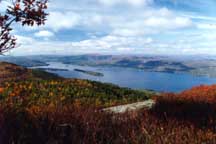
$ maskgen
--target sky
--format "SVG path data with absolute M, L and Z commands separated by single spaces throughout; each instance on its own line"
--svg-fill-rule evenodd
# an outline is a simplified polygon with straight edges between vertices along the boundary
M 41 27 L 25 27 L 14 25 L 14 29 L 13 33 L 18 39 L 18 47 L 7 54 L 11 55 L 44 55 L 48 54 L 63 55 L 86 54 L 116 54 L 121 55 L 132 54 L 147 55 L 145 54 L 166 55 L 216 55 L 216 0 L 50 0 L 48 6 L 49 15 L 45 25 Z

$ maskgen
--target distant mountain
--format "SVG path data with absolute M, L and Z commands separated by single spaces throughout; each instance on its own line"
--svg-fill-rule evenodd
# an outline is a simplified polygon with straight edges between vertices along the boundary
M 216 77 L 216 60 L 214 57 L 200 56 L 194 57 L 196 56 L 146 56 L 118 55 L 81 55 L 65 56 L 47 55 L 38 56 L 13 57 L 0 57 L 0 62 L 2 58 L 2 60 L 10 62 L 27 67 L 40 66 L 44 66 L 49 65 L 46 63 L 53 62 L 60 62 L 66 64 L 83 65 L 92 66 L 121 67 L 141 69 L 146 71 L 155 72 L 179 73 L 189 73 L 194 75 L 198 75 L 212 77 Z
M 177 60 L 173 58 L 164 56 L 131 56 L 123 55 L 125 56 L 107 55 L 78 55 L 74 56 L 35 56 L 27 57 L 27 58 L 32 60 L 33 61 L 37 60 L 38 61 L 46 63 L 49 62 L 60 62 L 66 64 L 82 65 L 95 66 L 103 66 L 122 67 L 131 68 L 142 69 L 146 71 L 159 72 L 177 73 L 181 73 L 184 72 L 189 73 L 196 68 L 190 65 L 186 65 L 189 63 L 178 59 Z

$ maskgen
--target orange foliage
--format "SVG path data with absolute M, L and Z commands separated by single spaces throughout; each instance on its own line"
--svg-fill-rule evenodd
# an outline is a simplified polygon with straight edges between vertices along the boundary
M 0 86 L 0 94 L 4 92 L 4 88 L 1 88 Z
M 183 92 L 178 95 L 179 96 L 182 98 L 195 101 L 210 103 L 216 103 L 216 85 L 206 86 L 208 85 L 200 85 L 202 86 L 195 87 L 189 90 L 187 90 Z

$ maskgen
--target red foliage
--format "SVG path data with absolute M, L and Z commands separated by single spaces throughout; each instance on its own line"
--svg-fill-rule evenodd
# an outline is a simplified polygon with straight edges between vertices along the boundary
M 4 124 L 1 129 L 2 133 L 0 135 L 4 143 L 29 143 L 33 144 L 42 143 L 50 143 L 69 144 L 74 143 L 79 144 L 83 143 L 88 144 L 104 144 L 108 143 L 125 144 L 130 143 L 137 144 L 146 143 L 151 144 L 174 143 L 178 144 L 189 143 L 216 143 L 216 134 L 212 131 L 204 128 L 202 129 L 198 128 L 187 121 L 180 121 L 177 119 L 171 119 L 159 118 L 150 112 L 144 110 L 137 113 L 131 113 L 120 115 L 109 114 L 93 109 L 95 108 L 79 107 L 73 106 L 61 109 L 47 109 L 45 106 L 40 108 L 41 110 L 33 114 L 22 110 L 17 111 L 10 109 L 4 110 Z
M 203 102 L 207 103 L 212 104 L 216 103 L 216 85 L 206 86 L 208 85 L 200 85 L 202 86 L 195 87 L 189 90 L 187 90 L 177 95 L 181 98 L 182 98 L 193 101 L 199 102 Z
M 215 114 L 216 108 L 216 85 L 208 86 L 204 85 L 200 85 L 202 86 L 195 87 L 189 90 L 187 90 L 177 94 L 171 93 L 167 93 L 163 94 L 157 98 L 156 103 L 156 104 L 152 110 L 151 110 L 156 116 L 160 118 L 164 117 L 168 119 L 171 118 L 175 118 L 179 120 L 185 121 L 189 121 L 194 125 L 201 128 L 209 128 L 213 130 L 214 131 L 216 131 L 216 112 Z
M 55 107 L 51 105 L 33 106 L 22 109 L 8 106 L 3 107 L 1 122 L 2 122 L 0 136 L 0 142 L 5 143 L 61 143 L 67 144 L 74 143 L 98 144 L 109 143 L 117 143 L 119 144 L 132 143 L 136 144 L 143 143 L 155 144 L 170 143 L 182 144 L 187 143 L 216 143 L 216 103 L 212 101 L 213 94 L 216 89 L 215 85 L 211 86 L 202 86 L 196 87 L 178 94 L 169 93 L 158 96 L 155 106 L 150 110 L 141 110 L 138 112 L 122 114 L 113 114 L 105 113 L 97 108 L 75 105 Z

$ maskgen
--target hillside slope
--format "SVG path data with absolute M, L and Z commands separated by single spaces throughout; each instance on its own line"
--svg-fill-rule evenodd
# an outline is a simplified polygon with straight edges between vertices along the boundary
M 67 130 L 67 123 L 75 122 L 75 127 L 80 125 L 82 129 L 82 120 L 86 118 L 87 124 L 90 119 L 94 120 L 91 122 L 98 122 L 97 120 L 92 118 L 101 117 L 100 114 L 103 108 L 118 105 L 142 101 L 150 98 L 155 92 L 134 90 L 127 88 L 122 88 L 112 84 L 99 83 L 94 81 L 75 79 L 64 79 L 52 74 L 38 70 L 27 69 L 10 63 L 2 62 L 0 65 L 0 137 L 0 143 L 20 143 L 24 144 L 51 143 L 66 143 L 80 143 L 79 138 L 73 142 L 68 139 L 72 133 L 68 133 L 69 135 L 65 137 L 65 127 Z M 53 134 L 56 130 L 59 136 L 55 136 Z M 111 115 L 107 121 L 111 122 Z M 59 132 L 61 128 L 64 132 Z M 86 115 L 90 115 L 93 117 L 91 118 Z M 56 115 L 61 113 L 65 115 Z M 77 130 L 73 131 L 78 134 Z M 75 116 L 73 119 L 71 114 Z M 90 136 L 93 132 L 89 132 Z M 94 128 L 89 128 L 94 131 Z M 53 122 L 50 121 L 52 118 Z
M 10 95 L 14 95 L 16 97 L 26 97 L 26 103 L 37 104 L 44 100 L 46 101 L 44 104 L 48 105 L 54 102 L 59 103 L 70 104 L 76 102 L 74 101 L 87 105 L 95 105 L 103 107 L 129 103 L 136 102 L 148 99 L 155 92 L 147 91 L 143 90 L 143 91 L 128 89 L 130 88 L 122 88 L 115 85 L 91 81 L 87 80 L 73 79 L 65 79 L 53 74 L 39 70 L 35 70 L 29 69 L 9 63 L 5 62 L 0 62 L 0 84 L 4 92 L 0 93 L 0 98 L 2 99 L 10 97 Z
M 165 93 L 153 98 L 157 101 L 151 109 L 141 109 L 137 111 L 122 114 L 108 113 L 102 110 L 107 107 L 149 99 L 154 93 L 147 91 L 140 91 L 123 88 L 110 84 L 106 84 L 92 81 L 76 79 L 60 79 L 56 76 L 52 76 L 48 73 L 26 69 L 9 63 L 1 63 L 0 75 L 3 81 L 8 81 L 1 83 L 0 90 L 0 143 L 11 143 L 34 144 L 42 143 L 68 144 L 75 143 L 80 144 L 84 143 L 89 144 L 104 144 L 111 143 L 115 144 L 136 143 L 145 143 L 149 144 L 162 143 L 175 143 L 179 144 L 192 143 L 216 143 L 216 85 L 208 86 L 202 86 L 196 87 L 178 94 L 169 93 Z
M 6 81 L 15 81 L 32 80 L 39 80 L 46 79 L 44 80 L 53 79 L 60 79 L 60 77 L 54 74 L 51 74 L 43 71 L 37 70 L 33 70 L 22 67 L 11 63 L 5 62 L 0 62 L 0 84 Z

